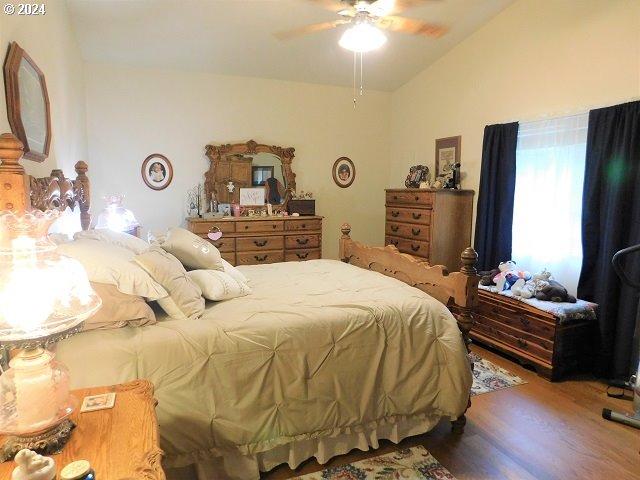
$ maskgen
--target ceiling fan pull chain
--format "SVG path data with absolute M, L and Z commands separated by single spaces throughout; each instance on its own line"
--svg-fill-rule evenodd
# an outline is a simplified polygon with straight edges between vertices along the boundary
M 356 100 L 356 80 L 357 72 L 356 74 L 357 62 L 357 52 L 354 51 L 353 56 L 354 54 L 353 69 L 353 107 L 355 110 L 357 101 Z
M 364 95 L 363 94 L 363 52 L 360 52 L 360 96 Z

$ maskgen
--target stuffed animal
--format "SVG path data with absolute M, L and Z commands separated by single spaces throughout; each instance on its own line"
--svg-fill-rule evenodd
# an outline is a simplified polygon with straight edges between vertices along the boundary
M 576 298 L 568 293 L 567 289 L 558 282 L 550 279 L 546 282 L 549 284 L 541 288 L 534 296 L 539 300 L 558 302 L 576 303 Z
M 540 291 L 549 284 L 548 282 L 552 274 L 545 269 L 542 272 L 533 274 L 531 279 L 526 281 L 526 282 L 522 287 L 516 286 L 512 286 L 511 290 L 515 296 L 519 296 L 526 299 L 532 298 Z
M 499 263 L 498 269 L 501 271 L 493 279 L 498 292 L 511 289 L 514 285 L 518 288 L 521 288 L 525 283 L 525 282 L 531 278 L 531 274 L 527 271 L 518 271 L 516 268 L 516 262 L 512 260 Z
M 499 269 L 495 268 L 487 271 L 479 271 L 478 274 L 481 278 L 480 277 L 479 285 L 486 286 L 491 286 L 495 284 L 493 280 L 496 275 L 500 273 Z

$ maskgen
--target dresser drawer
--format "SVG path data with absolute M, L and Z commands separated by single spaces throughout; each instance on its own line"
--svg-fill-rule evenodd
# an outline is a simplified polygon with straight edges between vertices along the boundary
M 428 208 L 433 205 L 434 193 L 429 191 L 424 191 L 408 190 L 406 191 L 386 191 L 386 202 L 387 206 L 398 205 L 410 206 L 417 205 L 423 208 Z
M 413 240 L 419 240 L 428 242 L 430 237 L 429 238 L 430 231 L 429 226 L 414 224 L 408 224 L 391 222 L 387 222 L 385 226 L 385 234 L 388 235 L 401 237 Z
M 397 237 L 385 236 L 385 245 L 391 244 L 397 247 L 400 252 L 422 257 L 428 259 L 430 255 L 429 243 L 424 241 L 412 240 Z
M 216 241 L 208 241 L 215 246 L 220 252 L 232 252 L 236 250 L 235 238 L 226 238 L 224 237 Z
M 302 220 L 291 220 L 287 221 L 285 227 L 287 231 L 321 230 L 321 219 L 304 219 Z
M 273 236 L 240 237 L 236 238 L 236 248 L 237 252 L 257 251 L 266 250 L 282 250 L 284 247 L 284 236 L 277 235 Z
M 245 265 L 266 264 L 280 262 L 284 261 L 284 251 L 269 251 L 259 252 L 253 251 L 255 252 L 236 252 L 236 265 Z
M 284 221 L 273 220 L 271 221 L 267 220 L 263 221 L 262 220 L 258 221 L 241 221 L 237 222 L 236 228 L 236 232 L 240 233 L 245 232 L 258 232 L 262 233 L 271 232 L 282 232 L 284 229 L 283 225 Z
M 311 249 L 309 250 L 289 250 L 285 252 L 285 261 L 300 261 L 317 259 L 321 258 L 321 253 L 319 249 Z
M 236 256 L 235 251 L 230 251 L 232 252 L 219 252 L 221 253 L 221 257 L 235 267 L 236 263 Z
M 192 232 L 197 234 L 206 236 L 210 229 L 214 227 L 218 227 L 222 233 L 235 233 L 235 223 L 231 222 L 224 222 L 208 221 L 206 222 L 189 222 L 189 227 Z
M 319 247 L 320 243 L 320 238 L 318 234 L 309 234 L 305 235 L 289 235 L 285 237 L 285 245 L 287 250 L 291 249 L 310 248 L 315 248 Z
M 397 207 L 386 207 L 386 221 L 396 222 L 411 223 L 423 225 L 430 225 L 431 221 L 431 211 L 423 209 L 413 209 Z
M 477 311 L 477 315 L 493 320 L 513 329 L 530 334 L 549 341 L 553 341 L 555 336 L 556 331 L 555 318 L 548 319 L 530 312 L 519 309 L 507 304 L 502 304 L 498 302 L 488 303 L 481 295 Z

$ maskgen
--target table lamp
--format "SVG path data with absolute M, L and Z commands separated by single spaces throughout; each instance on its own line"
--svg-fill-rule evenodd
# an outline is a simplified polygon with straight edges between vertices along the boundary
M 137 236 L 137 229 L 139 225 L 132 211 L 123 207 L 122 202 L 125 196 L 121 195 L 108 195 L 104 197 L 107 204 L 103 211 L 98 215 L 95 227 L 97 229 L 102 229 L 104 228 L 120 232 L 128 233 Z
M 0 455 L 0 460 L 11 458 L 21 449 L 27 448 L 45 453 L 54 453 L 62 448 L 74 426 L 68 418 L 78 405 L 76 399 L 69 394 L 69 375 L 66 368 L 53 360 L 54 355 L 45 347 L 79 332 L 83 326 L 84 320 L 96 312 L 101 304 L 101 300 L 92 289 L 82 265 L 76 260 L 58 255 L 56 245 L 47 238 L 47 230 L 60 213 L 56 211 L 33 211 L 24 213 L 0 212 L 0 349 L 5 353 L 14 348 L 21 349 L 9 362 L 10 368 L 0 376 L 0 433 L 8 435 Z

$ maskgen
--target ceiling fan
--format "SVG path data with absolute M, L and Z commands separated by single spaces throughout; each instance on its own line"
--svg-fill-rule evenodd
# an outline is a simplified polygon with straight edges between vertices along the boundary
M 416 35 L 434 38 L 440 37 L 446 33 L 447 28 L 443 26 L 395 15 L 413 6 L 430 2 L 435 0 L 308 0 L 336 13 L 342 18 L 278 33 L 276 36 L 281 39 L 287 39 L 309 33 L 313 33 L 342 25 L 366 25 L 396 32 L 403 32 Z

